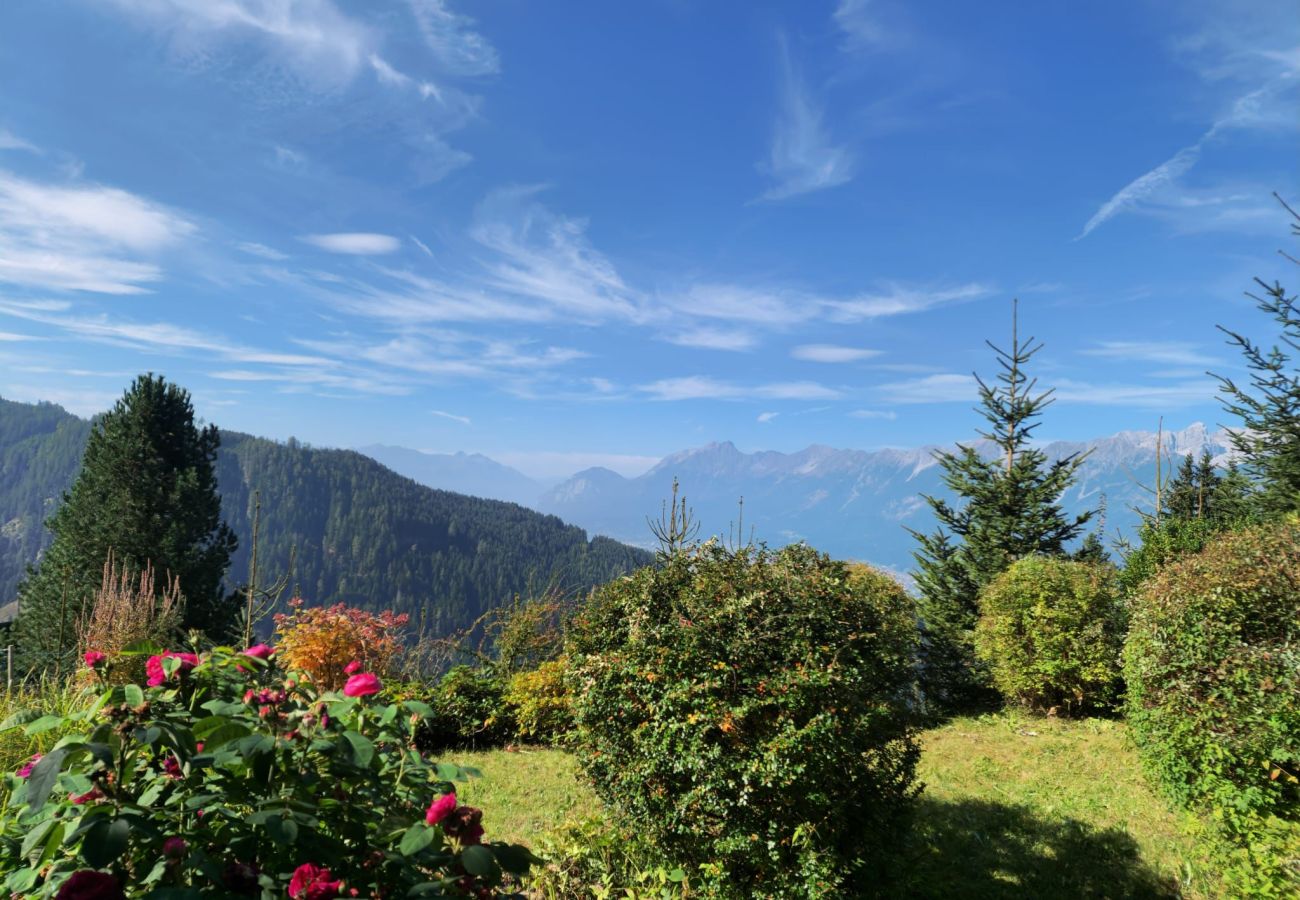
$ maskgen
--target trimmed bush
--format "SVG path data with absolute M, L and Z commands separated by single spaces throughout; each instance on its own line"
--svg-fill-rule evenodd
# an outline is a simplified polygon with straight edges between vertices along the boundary
M 517 673 L 510 679 L 504 699 L 512 713 L 521 738 L 534 741 L 555 742 L 571 731 L 573 725 L 572 702 L 564 681 L 568 665 L 567 657 L 541 663 L 536 670 Z
M 1184 803 L 1244 811 L 1294 813 L 1300 800 L 1296 777 L 1300 774 L 1300 527 L 1290 523 L 1251 528 L 1213 538 L 1202 551 L 1175 561 L 1149 579 L 1137 598 L 1125 651 L 1129 722 L 1145 763 L 1171 794 Z
M 977 655 L 989 668 L 995 685 L 1007 700 L 1041 711 L 1072 713 L 1109 707 L 1118 702 L 1121 690 L 1121 657 L 1124 637 L 1125 617 L 1119 594 L 1116 569 L 1108 564 L 1078 562 L 1055 557 L 1031 556 L 1018 561 L 980 592 L 981 615 L 974 638 Z
M 513 716 L 505 701 L 503 682 L 490 667 L 476 668 L 463 665 L 453 667 L 442 678 L 432 692 L 431 703 L 434 713 L 421 737 L 422 744 L 429 750 L 448 748 L 482 749 L 504 745 L 515 737 L 516 728 Z
M 733 552 L 711 541 L 692 551 L 666 554 L 658 567 L 643 569 L 599 588 L 571 623 L 569 650 L 578 760 L 597 791 L 629 826 L 648 836 L 666 859 L 682 864 L 695 891 L 707 897 L 842 897 L 896 829 L 897 817 L 917 790 L 913 777 L 919 754 L 907 701 L 914 687 L 915 619 L 913 603 L 898 584 L 877 572 L 855 572 L 801 544 L 783 549 L 746 548 Z
M 149 684 L 104 685 L 102 697 L 86 708 L 58 713 L 20 712 L 10 716 L 0 731 L 22 729 L 29 737 L 59 729 L 66 736 L 4 780 L 8 799 L 0 808 L 0 871 L 6 896 L 73 898 L 291 897 L 324 900 L 335 897 L 499 897 L 510 872 L 521 876 L 535 860 L 523 847 L 484 841 L 481 811 L 459 804 L 454 789 L 465 774 L 454 765 L 434 762 L 412 749 L 413 729 L 431 711 L 421 703 L 385 704 L 377 695 L 382 687 L 374 673 L 353 672 L 342 692 L 323 691 L 275 666 L 271 649 L 260 645 L 240 655 L 222 647 L 205 655 L 159 652 L 146 662 Z M 121 660 L 96 656 L 87 661 L 101 677 Z

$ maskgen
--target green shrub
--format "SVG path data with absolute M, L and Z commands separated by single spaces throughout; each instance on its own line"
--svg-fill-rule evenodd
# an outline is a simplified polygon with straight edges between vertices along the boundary
M 976 653 L 990 669 L 994 683 L 1006 699 L 1039 710 L 1057 710 L 1067 713 L 1110 707 L 1118 701 L 1121 683 L 1120 672 L 1125 618 L 1119 595 L 1115 568 L 1107 564 L 1078 562 L 1054 557 L 1032 556 L 1019 560 L 980 592 L 981 615 L 975 634 Z
M 569 650 L 578 760 L 600 796 L 633 828 L 648 836 L 666 859 L 680 861 L 702 895 L 788 898 L 841 896 L 868 856 L 881 850 L 913 793 L 918 750 L 907 704 L 914 683 L 915 617 L 912 602 L 898 584 L 878 572 L 856 573 L 801 544 L 776 552 L 748 547 L 734 553 L 711 542 L 692 551 L 666 554 L 659 567 L 643 569 L 599 588 L 571 622 Z
M 1135 603 L 1125 654 L 1129 722 L 1145 763 L 1172 795 L 1184 803 L 1210 806 L 1219 811 L 1295 814 L 1300 799 L 1296 778 L 1300 773 L 1300 529 L 1294 523 L 1255 527 L 1214 537 L 1204 550 L 1171 563 L 1146 582 Z
M 597 817 L 564 824 L 554 829 L 538 842 L 538 851 L 546 863 L 531 870 L 527 886 L 542 900 L 589 900 L 597 897 L 624 900 L 663 900 L 688 896 L 686 874 L 682 868 L 663 863 L 643 835 L 632 829 L 617 827 L 604 818 Z
M 26 897 L 268 897 L 405 896 L 498 896 L 507 871 L 522 875 L 534 859 L 523 847 L 482 842 L 481 813 L 456 801 L 453 782 L 464 778 L 457 766 L 434 763 L 411 749 L 412 729 L 431 710 L 416 702 L 387 706 L 377 697 L 378 679 L 367 673 L 353 674 L 342 692 L 320 692 L 260 659 L 219 648 L 206 657 L 162 652 L 148 660 L 149 687 L 133 683 L 108 687 L 96 703 L 77 713 L 41 716 L 39 711 L 14 714 L 0 728 L 34 734 L 60 728 L 70 732 L 40 758 L 6 777 L 9 795 L 0 810 L 0 871 L 6 892 Z
M 573 728 L 572 703 L 565 681 L 568 664 L 565 657 L 540 664 L 535 670 L 517 673 L 510 679 L 504 699 L 511 711 L 520 737 L 527 740 L 553 742 L 568 734 Z
M 1122 592 L 1128 595 L 1138 592 L 1145 581 L 1159 571 L 1160 567 L 1176 559 L 1200 551 L 1213 536 L 1225 530 L 1227 526 L 1217 520 L 1168 518 L 1159 522 L 1147 521 L 1139 531 L 1140 545 L 1125 556 L 1123 571 L 1119 575 Z
M 476 668 L 460 665 L 449 670 L 432 690 L 431 703 L 434 713 L 420 738 L 423 745 L 430 750 L 449 748 L 482 749 L 504 745 L 515 738 L 516 728 L 513 716 L 504 699 L 504 686 L 501 679 L 491 667 Z

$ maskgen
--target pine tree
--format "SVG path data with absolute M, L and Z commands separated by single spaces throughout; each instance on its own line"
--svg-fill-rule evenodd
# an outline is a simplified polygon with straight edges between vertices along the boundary
M 139 571 L 149 561 L 157 572 L 178 578 L 184 601 L 183 625 L 222 635 L 232 622 L 233 605 L 222 589 L 222 579 L 237 540 L 222 518 L 214 467 L 219 438 L 216 426 L 196 427 L 189 393 L 153 374 L 138 377 L 113 408 L 94 423 L 77 479 L 48 523 L 55 537 L 44 557 L 19 588 L 20 609 L 14 635 L 25 666 L 43 666 L 63 659 L 76 644 L 75 627 L 101 578 L 109 550 L 126 569 Z
M 1212 456 L 1208 448 L 1203 450 L 1198 461 L 1191 452 L 1185 455 L 1175 476 L 1168 484 L 1163 493 L 1161 518 L 1188 520 L 1218 518 L 1213 508 L 1221 479 L 1214 466 Z
M 1051 390 L 1036 392 L 1037 383 L 1024 370 L 1043 345 L 1019 338 L 1015 302 L 1011 348 L 1006 351 L 987 341 L 1002 369 L 991 384 L 976 375 L 980 398 L 979 411 L 989 423 L 988 430 L 979 432 L 997 451 L 988 457 L 973 446 L 959 445 L 956 451 L 936 453 L 947 487 L 959 498 L 956 504 L 934 497 L 924 496 L 940 525 L 932 535 L 911 532 L 921 545 L 914 555 L 918 567 L 915 576 L 921 595 L 919 607 L 923 625 L 923 682 L 930 702 L 940 709 L 954 709 L 990 697 L 991 688 L 973 649 L 973 632 L 979 616 L 978 592 L 1013 562 L 1030 554 L 1065 555 L 1065 545 L 1076 537 L 1093 513 L 1072 517 L 1064 515 L 1058 499 L 1073 482 L 1084 457 L 1076 453 L 1054 462 L 1029 442 L 1043 410 L 1052 402 Z
M 1265 512 L 1276 513 L 1300 509 L 1300 371 L 1292 363 L 1291 354 L 1300 349 L 1300 315 L 1295 294 L 1288 296 L 1280 282 L 1269 283 L 1256 279 L 1264 295 L 1248 294 L 1279 327 L 1279 343 L 1268 350 L 1240 334 L 1219 326 L 1242 354 L 1250 371 L 1250 386 L 1240 386 L 1228 377 L 1219 376 L 1222 406 L 1241 420 L 1242 428 L 1231 432 L 1232 443 L 1244 458 L 1246 471 L 1261 483 L 1259 501 Z M 1292 234 L 1300 237 L 1300 215 L 1278 198 L 1293 218 Z

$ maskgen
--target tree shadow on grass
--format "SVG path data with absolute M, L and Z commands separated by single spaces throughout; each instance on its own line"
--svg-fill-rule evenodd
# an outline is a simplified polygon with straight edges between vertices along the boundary
M 1099 830 L 1075 819 L 1043 819 L 1031 807 L 974 800 L 947 802 L 924 797 L 917 802 L 911 833 L 899 840 L 901 846 L 867 896 L 956 900 L 1052 900 L 1152 898 L 1175 898 L 1182 896 L 1174 879 L 1160 875 L 1142 860 L 1137 843 L 1122 829 Z

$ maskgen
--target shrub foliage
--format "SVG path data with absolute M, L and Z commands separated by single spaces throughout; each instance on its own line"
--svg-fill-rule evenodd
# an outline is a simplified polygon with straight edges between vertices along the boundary
M 354 673 L 343 692 L 319 691 L 263 661 L 270 648 L 257 647 L 247 655 L 218 650 L 203 658 L 187 653 L 161 653 L 149 659 L 150 685 L 111 685 L 91 707 L 67 715 L 15 714 L 1 727 L 34 734 L 58 728 L 69 732 L 47 752 L 7 778 L 7 798 L 0 810 L 0 864 L 5 892 L 26 897 L 285 897 L 321 900 L 341 896 L 499 896 L 504 871 L 523 873 L 534 858 L 522 847 L 482 842 L 481 812 L 457 803 L 453 782 L 464 778 L 458 767 L 433 762 L 412 749 L 413 730 L 430 711 L 418 702 L 390 705 L 378 700 L 379 680 L 371 673 Z M 96 669 L 113 662 L 90 656 Z
M 879 846 L 897 815 L 912 795 L 918 751 L 906 701 L 913 686 L 915 619 L 912 601 L 895 582 L 876 572 L 855 572 L 800 544 L 775 552 L 762 548 L 726 549 L 711 541 L 694 550 L 665 554 L 659 567 L 645 568 L 598 589 L 571 623 L 569 652 L 578 759 L 603 799 L 652 840 L 668 858 L 688 865 L 692 882 L 714 896 L 779 897 L 840 896 L 869 850 Z
M 1006 699 L 1037 709 L 1070 712 L 1109 707 L 1118 700 L 1121 682 L 1120 671 L 1125 622 L 1114 567 L 1104 564 L 1078 562 L 1034 555 L 1018 561 L 986 587 L 979 598 L 983 612 L 976 631 L 976 652 L 989 668 L 996 686 Z
M 1213 538 L 1202 551 L 1173 562 L 1147 581 L 1137 600 L 1125 652 L 1129 721 L 1145 762 L 1170 792 L 1185 802 L 1241 811 L 1294 812 L 1300 804 L 1297 777 L 1300 773 L 1300 526 L 1289 523 L 1255 527 Z

